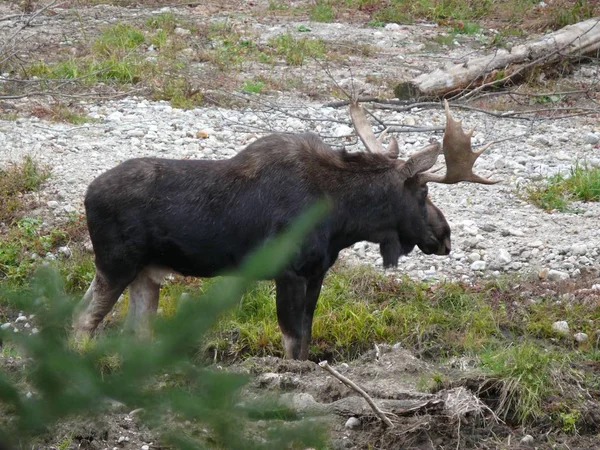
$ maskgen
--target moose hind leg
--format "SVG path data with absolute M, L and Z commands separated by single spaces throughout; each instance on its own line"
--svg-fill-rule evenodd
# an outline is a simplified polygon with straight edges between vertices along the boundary
M 74 325 L 74 330 L 77 335 L 91 335 L 95 330 L 99 324 L 112 308 L 124 290 L 128 283 L 111 281 L 98 270 L 90 286 L 78 306 L 75 314 Z
M 127 319 L 127 328 L 134 331 L 138 337 L 145 339 L 151 337 L 151 322 L 157 312 L 159 299 L 160 289 L 163 277 L 166 272 L 152 268 L 146 268 L 140 272 L 136 278 L 129 286 L 129 307 Z
M 306 279 L 299 277 L 290 275 L 276 279 L 276 303 L 278 323 L 283 335 L 283 341 L 286 359 L 300 359 L 302 334 L 303 315 L 306 299 Z

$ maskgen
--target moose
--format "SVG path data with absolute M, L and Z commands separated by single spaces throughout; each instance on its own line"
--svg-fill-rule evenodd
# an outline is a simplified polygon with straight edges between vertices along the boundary
M 332 149 L 313 133 L 292 134 L 278 133 L 259 138 L 230 159 L 213 161 L 146 158 L 130 159 L 100 175 L 89 186 L 84 201 L 89 232 L 95 256 L 96 274 L 80 303 L 72 325 L 77 334 L 91 335 L 128 286 L 130 295 L 127 323 L 133 324 L 138 336 L 147 336 L 149 322 L 157 310 L 161 284 L 165 276 L 174 272 L 186 276 L 213 277 L 238 266 L 251 251 L 283 229 L 314 201 L 326 196 L 332 205 L 326 216 L 306 237 L 290 263 L 275 276 L 277 320 L 283 337 L 285 356 L 289 359 L 308 359 L 313 316 L 324 278 L 342 250 L 360 241 L 378 242 L 385 267 L 396 266 L 400 256 L 408 254 L 417 246 L 424 254 L 447 255 L 451 252 L 451 230 L 443 214 L 430 200 L 427 186 L 429 182 L 452 184 L 462 181 L 489 184 L 497 182 L 475 175 L 472 170 L 476 159 L 490 144 L 478 151 L 471 149 L 472 130 L 465 133 L 460 122 L 454 119 L 445 101 L 446 125 L 442 143 L 434 141 L 404 161 L 399 159 L 399 145 L 394 137 L 385 149 L 381 137 L 376 138 L 362 106 L 354 100 L 350 105 L 350 115 L 356 131 L 367 152 L 353 152 Z M 442 151 L 447 165 L 445 176 L 431 170 Z

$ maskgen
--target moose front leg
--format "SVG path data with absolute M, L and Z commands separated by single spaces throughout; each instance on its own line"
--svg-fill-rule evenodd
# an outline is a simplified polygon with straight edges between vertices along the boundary
M 286 359 L 301 359 L 301 351 L 303 331 L 303 320 L 306 303 L 307 283 L 306 279 L 293 275 L 284 275 L 276 280 L 276 305 L 278 322 L 282 333 Z

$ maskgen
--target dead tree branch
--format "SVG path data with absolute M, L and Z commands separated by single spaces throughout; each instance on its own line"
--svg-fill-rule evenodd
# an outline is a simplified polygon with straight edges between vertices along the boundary
M 564 28 L 533 41 L 514 47 L 509 51 L 501 49 L 493 54 L 477 58 L 421 75 L 410 81 L 401 83 L 396 86 L 395 93 L 398 98 L 420 98 L 454 95 L 453 99 L 467 99 L 492 86 L 505 85 L 536 65 L 553 63 L 572 57 L 580 58 L 600 49 L 600 18 L 596 17 Z
M 353 382 L 338 372 L 330 366 L 327 361 L 323 361 L 319 363 L 320 367 L 327 371 L 343 383 L 361 395 L 367 402 L 373 410 L 388 428 L 393 428 L 394 426 L 390 420 L 385 414 L 374 402 L 368 394 L 361 388 Z

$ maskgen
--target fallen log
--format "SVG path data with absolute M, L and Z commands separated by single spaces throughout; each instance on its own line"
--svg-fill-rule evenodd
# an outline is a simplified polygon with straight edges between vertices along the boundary
M 407 99 L 439 97 L 452 93 L 457 94 L 474 89 L 479 90 L 484 87 L 501 84 L 513 79 L 526 70 L 539 64 L 544 65 L 552 64 L 563 61 L 567 58 L 584 56 L 600 51 L 600 16 L 567 26 L 557 31 L 521 45 L 513 47 L 509 50 L 501 49 L 494 54 L 473 59 L 462 64 L 456 64 L 421 75 L 410 81 L 398 84 L 394 91 L 397 98 L 402 100 Z

